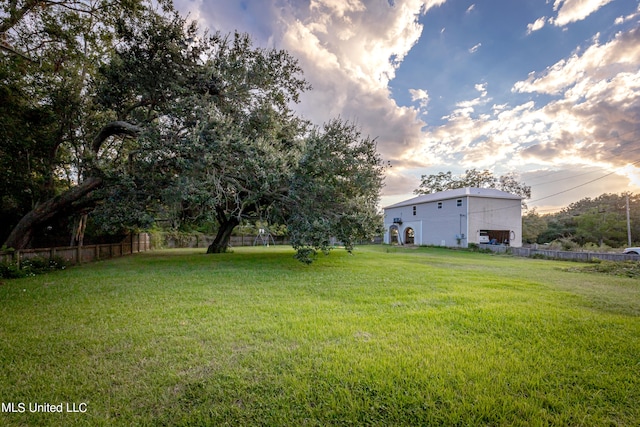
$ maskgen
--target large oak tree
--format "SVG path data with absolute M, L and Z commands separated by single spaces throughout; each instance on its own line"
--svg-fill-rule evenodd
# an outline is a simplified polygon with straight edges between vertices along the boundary
M 167 2 L 158 10 L 155 2 L 141 0 L 96 2 L 16 0 L 9 3 L 0 23 L 13 36 L 0 65 L 0 76 L 9 83 L 0 95 L 12 104 L 0 112 L 18 111 L 2 136 L 6 142 L 0 156 L 4 165 L 23 162 L 29 167 L 9 169 L 3 178 L 3 203 L 23 204 L 16 211 L 22 213 L 4 242 L 7 247 L 25 248 L 37 232 L 57 217 L 91 215 L 106 229 L 148 225 L 159 214 L 173 211 L 185 218 L 209 217 L 217 222 L 217 235 L 208 252 L 225 252 L 232 231 L 243 219 L 275 220 L 288 226 L 295 247 L 304 254 L 327 249 L 330 236 L 336 237 L 350 249 L 356 240 L 369 237 L 381 224 L 375 208 L 382 183 L 382 168 L 372 140 L 362 137 L 353 126 L 336 119 L 322 128 L 313 128 L 291 110 L 302 91 L 309 89 L 296 60 L 283 50 L 254 48 L 248 35 L 206 35 L 178 15 Z M 31 180 L 27 198 L 10 185 Z

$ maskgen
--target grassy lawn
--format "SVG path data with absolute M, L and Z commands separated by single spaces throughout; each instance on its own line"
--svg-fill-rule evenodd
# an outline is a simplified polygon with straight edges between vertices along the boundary
M 166 250 L 84 265 L 37 277 L 5 281 L 0 287 L 0 400 L 3 404 L 0 425 L 407 425 L 640 426 L 640 280 L 565 270 L 576 263 L 515 258 L 430 248 L 400 249 L 379 246 L 358 248 L 353 257 L 339 250 L 309 266 L 296 262 L 290 248 L 236 248 L 234 253 L 211 256 L 195 250 Z M 30 412 L 30 406 L 47 403 L 86 412 Z M 9 403 L 24 404 L 24 412 L 8 413 Z

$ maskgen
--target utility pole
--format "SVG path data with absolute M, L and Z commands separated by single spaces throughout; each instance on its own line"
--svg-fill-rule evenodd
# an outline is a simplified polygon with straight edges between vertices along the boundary
M 626 196 L 626 210 L 627 228 L 628 246 L 629 248 L 632 244 L 631 236 L 630 217 L 630 212 L 629 197 L 629 193 L 627 193 Z

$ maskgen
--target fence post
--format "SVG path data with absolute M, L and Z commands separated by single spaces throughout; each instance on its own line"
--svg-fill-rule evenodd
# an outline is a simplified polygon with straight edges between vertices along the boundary
M 20 269 L 21 261 L 21 257 L 20 250 L 17 250 L 13 252 L 13 258 L 16 265 L 17 269 Z

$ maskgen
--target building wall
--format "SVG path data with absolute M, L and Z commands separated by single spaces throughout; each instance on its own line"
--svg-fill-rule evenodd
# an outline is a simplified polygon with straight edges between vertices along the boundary
M 505 230 L 509 232 L 509 244 L 514 247 L 518 247 L 522 246 L 522 231 L 521 204 L 520 200 L 506 199 L 496 199 L 475 197 L 471 197 L 469 205 L 469 243 L 479 243 L 480 230 Z
M 426 203 L 423 208 L 425 215 L 425 224 L 423 228 L 422 244 L 426 245 L 449 246 L 459 246 L 466 247 L 466 233 L 467 235 L 466 225 L 467 197 L 448 199 L 434 202 Z M 417 209 L 421 210 L 421 206 Z
M 455 247 L 467 247 L 469 243 L 480 243 L 480 230 L 504 230 L 509 237 L 509 244 L 514 247 L 522 247 L 522 231 L 521 208 L 520 200 L 480 197 L 464 196 L 460 197 L 418 204 L 385 209 L 385 216 L 384 220 L 385 230 L 384 242 L 390 244 L 390 228 L 393 224 L 393 218 L 401 218 L 402 224 L 397 224 L 401 241 L 405 243 L 405 233 L 408 227 L 414 230 L 415 239 L 414 243 L 418 245 L 429 245 Z M 415 215 L 412 207 L 415 206 Z
M 415 236 L 415 245 L 461 246 L 467 247 L 466 237 L 467 233 L 466 217 L 468 198 L 463 197 L 413 205 L 398 207 L 385 210 L 385 243 L 390 243 L 389 230 L 393 223 L 393 218 L 401 218 L 402 224 L 398 225 L 399 233 L 403 244 L 407 228 L 413 228 Z M 413 206 L 416 206 L 416 215 L 413 214 Z M 460 200 L 460 206 L 457 205 Z

